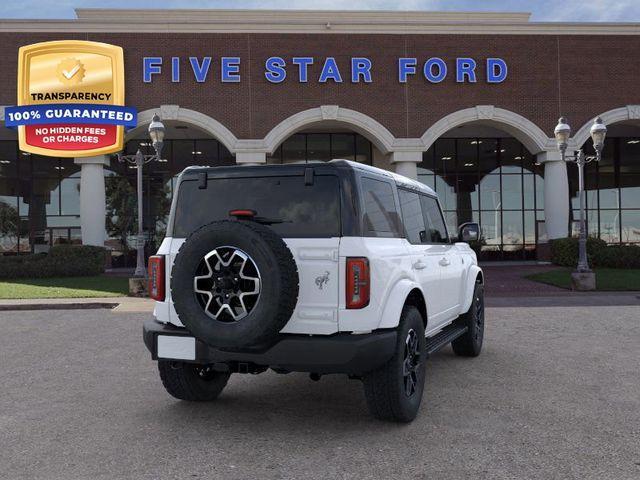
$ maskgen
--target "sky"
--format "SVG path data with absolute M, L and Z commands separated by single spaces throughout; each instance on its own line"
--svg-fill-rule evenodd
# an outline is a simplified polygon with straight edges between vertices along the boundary
M 75 18 L 74 8 L 235 8 L 258 9 L 321 9 L 388 10 L 459 11 L 499 11 L 528 12 L 532 13 L 532 21 L 595 22 L 640 22 L 640 0 L 450 0 L 285 0 L 125 0 L 20 0 L 3 2 L 0 18 Z

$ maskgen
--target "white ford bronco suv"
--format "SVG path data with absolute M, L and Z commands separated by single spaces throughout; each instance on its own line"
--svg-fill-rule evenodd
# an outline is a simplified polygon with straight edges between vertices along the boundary
M 484 325 L 483 274 L 467 242 L 479 239 L 479 225 L 470 223 L 461 226 L 456 239 L 449 236 L 435 192 L 421 183 L 384 170 L 344 160 L 334 160 L 327 163 L 216 167 L 189 167 L 179 176 L 165 239 L 149 263 L 149 290 L 155 301 L 154 318 L 144 323 L 144 341 L 158 365 L 162 382 L 169 394 L 181 400 L 204 401 L 216 399 L 233 373 L 260 373 L 270 369 L 278 373 L 308 372 L 314 381 L 324 374 L 341 373 L 362 381 L 369 410 L 377 418 L 402 422 L 412 421 L 419 409 L 425 380 L 425 361 L 429 355 L 451 342 L 455 354 L 472 357 L 481 353 Z

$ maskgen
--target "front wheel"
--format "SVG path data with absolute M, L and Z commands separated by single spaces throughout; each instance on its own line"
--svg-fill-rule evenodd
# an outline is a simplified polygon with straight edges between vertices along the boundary
M 480 283 L 476 283 L 474 290 L 473 299 L 469 311 L 459 317 L 457 321 L 461 326 L 468 326 L 467 332 L 452 342 L 452 347 L 455 354 L 460 356 L 475 357 L 479 355 L 482 349 L 484 333 L 484 286 Z
M 212 401 L 218 397 L 226 385 L 230 376 L 229 372 L 218 372 L 206 365 L 199 365 L 182 362 L 159 360 L 158 366 L 160 377 L 165 388 L 169 394 L 178 399 L 189 401 Z
M 420 407 L 425 381 L 426 344 L 423 318 L 419 311 L 413 306 L 405 306 L 402 312 L 399 326 L 395 353 L 393 357 L 379 369 L 364 375 L 363 380 L 366 399 L 370 413 L 378 419 L 399 422 L 410 422 L 415 418 Z

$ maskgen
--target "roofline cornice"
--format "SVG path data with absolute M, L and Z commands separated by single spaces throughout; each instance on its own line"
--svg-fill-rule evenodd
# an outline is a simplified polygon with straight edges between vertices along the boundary
M 384 34 L 517 35 L 640 35 L 640 23 L 583 23 L 529 22 L 529 13 L 371 11 L 310 11 L 288 10 L 140 10 L 76 9 L 78 19 L 60 20 L 0 19 L 0 32 L 77 33 L 268 33 L 288 34 Z

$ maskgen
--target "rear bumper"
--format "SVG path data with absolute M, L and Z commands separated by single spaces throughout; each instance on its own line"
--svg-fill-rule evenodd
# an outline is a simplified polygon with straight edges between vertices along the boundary
M 366 334 L 356 335 L 348 333 L 343 333 L 326 336 L 317 336 L 282 334 L 279 341 L 266 350 L 230 351 L 215 348 L 195 338 L 195 360 L 179 360 L 202 364 L 225 363 L 244 363 L 275 368 L 290 371 L 324 373 L 362 374 L 380 367 L 390 359 L 394 353 L 397 335 L 395 330 L 387 330 Z M 143 330 L 144 341 L 154 360 L 159 360 L 157 353 L 158 336 L 168 336 L 193 337 L 187 329 L 161 323 L 155 320 L 149 320 L 144 323 Z

